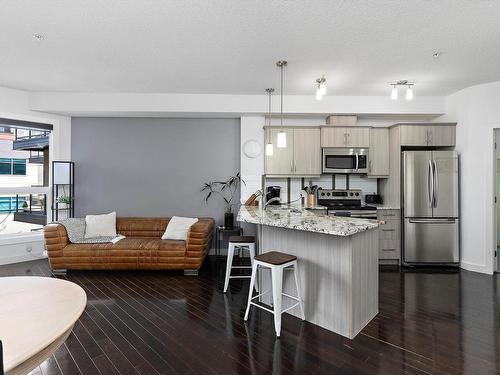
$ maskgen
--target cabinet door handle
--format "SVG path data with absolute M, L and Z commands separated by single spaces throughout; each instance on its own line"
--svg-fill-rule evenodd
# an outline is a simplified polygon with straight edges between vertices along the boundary
M 394 229 L 382 229 L 382 231 L 390 232 L 394 232 L 396 230 Z
M 293 162 L 291 159 L 290 164 L 290 172 L 294 173 L 293 172 Z
M 294 162 L 294 172 L 297 172 L 297 163 L 295 159 Z
M 344 133 L 344 145 L 347 145 L 347 133 Z
M 372 171 L 372 162 L 373 161 L 369 160 L 369 173 L 373 172 Z

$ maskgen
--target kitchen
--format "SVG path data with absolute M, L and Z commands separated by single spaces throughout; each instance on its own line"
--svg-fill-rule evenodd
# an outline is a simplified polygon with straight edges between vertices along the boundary
M 317 186 L 315 203 L 320 206 L 328 206 L 331 212 L 338 215 L 364 217 L 383 221 L 379 243 L 379 262 L 383 265 L 434 265 L 458 266 L 459 259 L 458 166 L 458 157 L 453 154 L 455 143 L 455 123 L 398 123 L 385 127 L 371 127 L 364 124 L 356 125 L 357 116 L 328 116 L 325 126 L 264 126 L 265 143 L 277 142 L 278 133 L 285 132 L 289 146 L 285 148 L 274 147 L 274 154 L 265 156 L 262 185 L 266 188 L 278 185 L 281 202 L 290 202 L 306 204 L 306 194 L 303 188 L 307 186 Z M 436 223 L 440 219 L 446 219 L 435 227 L 441 227 L 447 235 L 444 246 L 448 251 L 441 256 L 428 258 L 425 254 L 404 258 L 405 245 L 415 251 L 411 245 L 433 231 L 414 237 L 425 228 L 431 228 L 430 223 Z M 436 151 L 447 151 L 456 165 L 453 174 L 440 173 L 442 168 L 433 162 L 429 172 L 428 161 L 414 177 L 407 174 L 407 195 L 405 191 L 403 153 L 407 154 L 413 151 L 427 160 L 442 159 Z M 445 195 L 435 196 L 438 190 L 444 192 L 452 193 L 452 198 L 445 203 Z M 416 219 L 428 218 L 432 220 L 414 226 Z M 421 151 L 435 151 L 436 158 L 432 159 L 432 155 Z M 420 186 L 415 197 L 413 184 Z M 424 199 L 431 189 L 431 201 Z M 410 201 L 423 207 L 409 207 Z M 407 202 L 406 213 L 404 202 L 405 198 Z M 406 224 L 401 220 L 406 217 Z M 432 177 L 429 183 L 428 176 Z
M 356 116 L 330 116 L 324 126 L 264 126 L 266 151 L 286 138 L 286 147 L 273 147 L 273 152 L 266 152 L 264 163 L 265 174 L 260 178 L 264 193 L 258 206 L 242 206 L 237 221 L 256 225 L 261 252 L 282 248 L 303 260 L 305 270 L 301 277 L 308 320 L 351 339 L 378 313 L 378 265 L 458 267 L 459 257 L 458 156 L 454 150 L 455 142 L 455 123 L 398 123 L 385 127 L 356 126 Z M 341 305 L 348 307 L 347 312 L 328 304 L 332 301 L 341 301 Z M 330 287 L 319 292 L 317 288 L 326 281 Z M 263 286 L 268 281 L 264 273 L 260 278 Z M 316 309 L 320 305 L 329 306 L 328 311 Z M 291 282 L 285 278 L 284 285 L 290 288 Z M 299 312 L 292 309 L 290 313 L 299 317 Z M 350 315 L 353 311 L 357 312 L 355 317 Z

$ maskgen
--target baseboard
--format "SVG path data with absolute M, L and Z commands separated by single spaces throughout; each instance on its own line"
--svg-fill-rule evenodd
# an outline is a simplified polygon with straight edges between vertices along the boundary
M 461 261 L 460 266 L 460 268 L 470 271 L 486 274 L 493 274 L 492 270 L 488 269 L 485 265 Z

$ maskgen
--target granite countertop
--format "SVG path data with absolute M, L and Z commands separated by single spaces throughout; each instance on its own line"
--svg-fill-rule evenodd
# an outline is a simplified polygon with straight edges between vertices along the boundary
M 325 215 L 323 211 L 319 210 L 308 210 L 301 206 L 287 206 L 284 205 L 280 206 L 268 206 L 265 210 L 260 206 L 241 206 L 237 217 L 237 221 L 285 228 L 341 236 L 350 236 L 371 229 L 377 228 L 379 224 L 377 220 L 330 216 Z

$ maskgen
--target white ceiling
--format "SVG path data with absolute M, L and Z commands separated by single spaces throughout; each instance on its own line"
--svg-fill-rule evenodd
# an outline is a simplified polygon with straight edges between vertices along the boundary
M 261 94 L 266 87 L 278 87 L 279 70 L 274 65 L 276 60 L 285 58 L 290 62 L 286 72 L 286 93 L 312 95 L 314 79 L 326 74 L 329 95 L 388 95 L 390 81 L 405 79 L 416 82 L 415 95 L 445 95 L 474 84 L 500 80 L 500 1 L 472 0 L 405 0 L 365 0 L 162 0 L 75 0 L 64 2 L 53 0 L 0 0 L 0 85 L 36 91 L 133 92 Z M 44 41 L 38 42 L 32 37 L 34 33 L 44 34 Z M 441 58 L 435 59 L 431 55 L 436 51 L 443 51 Z

